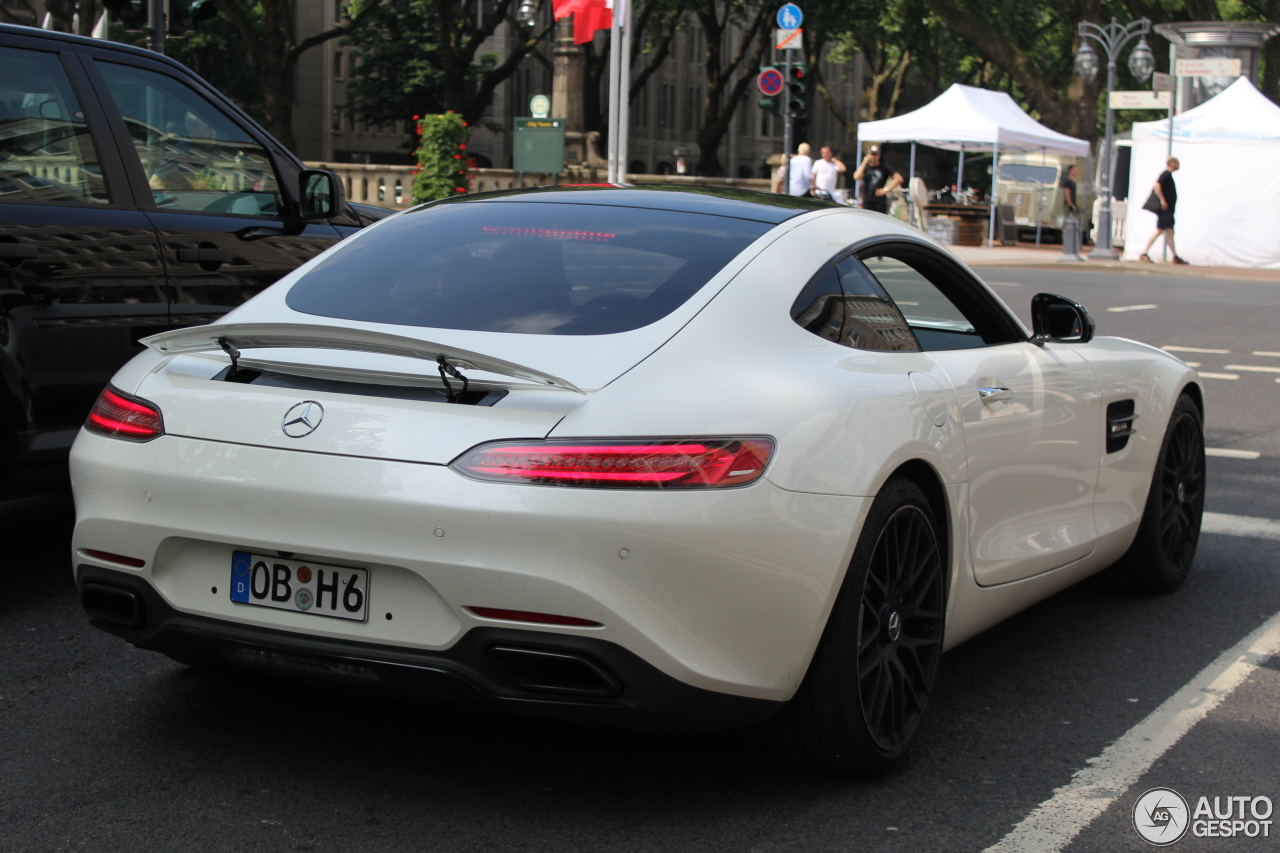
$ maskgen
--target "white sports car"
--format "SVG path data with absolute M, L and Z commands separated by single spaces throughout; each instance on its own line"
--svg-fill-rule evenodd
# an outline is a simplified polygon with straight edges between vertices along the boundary
M 1134 586 L 1170 591 L 1185 578 L 1196 548 L 1204 499 L 1203 400 L 1196 373 L 1175 357 L 1133 341 L 1095 336 L 1092 317 L 1072 300 L 1042 293 L 1033 300 L 1034 333 L 953 256 L 895 219 L 805 199 L 721 190 L 598 188 L 489 193 L 417 207 L 362 230 L 212 325 L 158 333 L 102 394 L 71 452 L 77 519 L 72 550 L 82 604 L 96 626 L 192 665 L 237 666 L 340 685 L 627 725 L 736 726 L 772 718 L 803 761 L 838 772 L 877 773 L 909 748 L 928 705 L 944 650 L 1104 567 Z

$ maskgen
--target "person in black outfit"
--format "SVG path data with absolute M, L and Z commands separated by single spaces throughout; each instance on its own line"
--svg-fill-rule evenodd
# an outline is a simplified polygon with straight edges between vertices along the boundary
M 904 177 L 895 169 L 882 162 L 880 146 L 874 144 L 854 173 L 854 179 L 862 182 L 862 208 L 888 214 L 888 201 L 887 194 L 902 185 Z
M 1068 215 L 1076 214 L 1078 201 L 1077 194 L 1077 184 L 1074 179 L 1078 170 L 1078 165 L 1069 166 L 1061 184 L 1063 191 L 1064 204 Z
M 1167 160 L 1167 167 L 1154 184 L 1153 190 L 1160 200 L 1161 209 L 1157 214 L 1157 229 L 1149 240 L 1140 257 L 1141 262 L 1153 263 L 1148 253 L 1156 240 L 1164 233 L 1166 244 L 1173 256 L 1173 264 L 1187 264 L 1187 262 L 1177 255 L 1174 240 L 1174 217 L 1177 200 L 1177 192 L 1172 173 L 1179 169 L 1180 164 L 1177 158 L 1171 157 Z

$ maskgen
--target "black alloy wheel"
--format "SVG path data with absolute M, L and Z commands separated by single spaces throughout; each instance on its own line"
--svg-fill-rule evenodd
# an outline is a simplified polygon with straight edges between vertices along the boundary
M 790 758 L 806 766 L 827 772 L 866 777 L 881 774 L 905 754 L 915 739 L 937 681 L 944 634 L 947 556 L 931 502 L 917 484 L 905 478 L 891 479 L 872 503 L 828 622 L 799 691 L 772 722 Z
M 1198 405 L 1188 396 L 1183 394 L 1173 409 L 1160 449 L 1142 519 L 1133 543 L 1111 572 L 1123 587 L 1145 592 L 1169 592 L 1181 585 L 1190 570 L 1197 549 L 1204 507 L 1206 476 L 1202 417 Z
M 920 506 L 908 503 L 897 510 L 884 525 L 872 555 L 862 594 L 858 655 L 859 692 L 864 720 L 876 745 L 888 753 L 904 748 L 912 739 L 925 710 L 941 656 L 944 597 L 942 562 L 938 543 L 931 521 Z
M 1160 500 L 1160 542 L 1165 560 L 1172 565 L 1189 565 L 1196 549 L 1203 510 L 1205 477 L 1204 446 L 1203 437 L 1198 421 L 1189 413 L 1181 413 L 1170 427 L 1165 452 L 1160 462 L 1159 478 Z

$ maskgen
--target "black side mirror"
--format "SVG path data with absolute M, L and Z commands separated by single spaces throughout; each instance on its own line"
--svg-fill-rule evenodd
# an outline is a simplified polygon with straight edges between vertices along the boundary
M 1095 334 L 1096 324 L 1090 313 L 1078 302 L 1056 294 L 1040 293 L 1032 298 L 1033 342 L 1040 344 L 1047 342 L 1074 343 L 1088 343 Z
M 321 219 L 339 215 L 345 207 L 345 195 L 342 181 L 339 176 L 329 170 L 307 169 L 299 173 L 300 205 L 300 215 L 303 220 Z

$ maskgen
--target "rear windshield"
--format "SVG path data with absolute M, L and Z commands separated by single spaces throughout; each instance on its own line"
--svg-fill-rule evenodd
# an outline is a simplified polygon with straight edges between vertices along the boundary
M 293 285 L 285 301 L 296 311 L 337 319 L 449 329 L 555 335 L 594 335 L 629 331 L 655 322 L 679 307 L 741 251 L 770 228 L 770 224 L 718 216 L 647 209 L 555 203 L 508 203 L 493 201 L 435 205 L 397 217 L 352 240 Z

